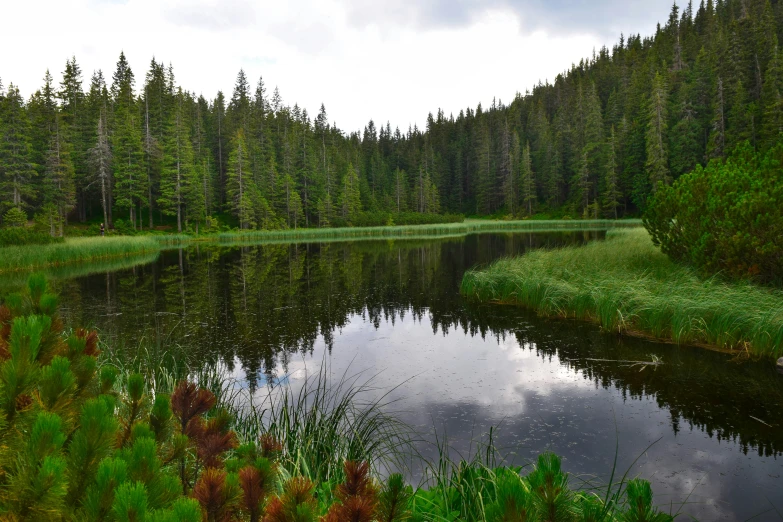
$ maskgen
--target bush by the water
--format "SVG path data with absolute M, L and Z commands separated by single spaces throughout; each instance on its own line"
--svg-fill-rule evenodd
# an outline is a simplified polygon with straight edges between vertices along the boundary
M 65 240 L 60 237 L 54 237 L 47 233 L 33 230 L 23 227 L 15 227 L 0 228 L 0 247 L 11 246 L 34 245 L 43 245 L 55 243 L 61 243 Z
M 331 468 L 315 470 L 305 464 L 341 446 L 342 440 L 321 439 L 317 436 L 346 423 L 362 431 L 383 431 L 384 416 L 374 416 L 351 424 L 356 407 L 352 402 L 283 404 L 284 419 L 300 419 L 308 432 L 299 432 L 296 426 L 265 425 L 263 415 L 255 418 L 256 436 L 242 440 L 235 413 L 212 392 L 189 380 L 181 380 L 166 391 L 159 381 L 152 388 L 142 374 L 121 372 L 115 366 L 100 363 L 97 333 L 81 329 L 66 333 L 57 314 L 57 298 L 47 292 L 45 278 L 33 275 L 25 292 L 8 296 L 0 307 L 0 517 L 4 520 L 52 520 L 186 522 L 242 520 L 276 522 L 322 522 L 430 520 L 521 521 L 581 521 L 608 520 L 669 522 L 673 518 L 654 509 L 649 482 L 634 479 L 602 494 L 572 490 L 559 458 L 545 452 L 524 476 L 521 468 L 487 466 L 478 460 L 453 464 L 443 460 L 435 467 L 430 488 L 411 488 L 398 473 L 380 481 L 372 466 L 372 454 L 365 461 L 321 458 Z M 280 431 L 291 428 L 299 436 L 286 441 L 280 437 Z M 369 450 L 361 444 L 349 448 L 357 456 Z M 337 411 L 324 410 L 332 404 Z
M 746 142 L 724 161 L 714 159 L 705 169 L 699 166 L 692 172 L 681 177 L 670 187 L 660 186 L 650 202 L 644 218 L 644 223 L 656 245 L 674 260 L 690 264 L 709 274 L 720 273 L 733 278 L 749 278 L 768 283 L 783 283 L 783 142 L 765 154 L 757 153 Z

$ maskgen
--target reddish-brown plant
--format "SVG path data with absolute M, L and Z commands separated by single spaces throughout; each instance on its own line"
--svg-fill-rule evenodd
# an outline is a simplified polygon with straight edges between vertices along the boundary
M 345 481 L 335 488 L 335 495 L 338 500 L 330 509 L 326 519 L 329 522 L 368 522 L 374 519 L 378 505 L 378 490 L 370 476 L 369 463 L 365 462 L 346 461 L 344 465 Z
M 186 433 L 188 424 L 194 418 L 207 412 L 215 405 L 216 401 L 214 394 L 204 389 L 199 389 L 196 384 L 183 380 L 178 383 L 171 397 L 171 402 L 172 410 L 179 421 L 183 433 Z
M 262 456 L 271 460 L 275 460 L 282 453 L 283 449 L 282 443 L 279 442 L 273 435 L 266 433 L 261 436 L 259 440 L 259 445 L 261 449 L 261 456 Z
M 323 522 L 372 522 L 375 518 L 377 507 L 377 502 L 373 497 L 365 496 L 356 496 L 348 499 L 342 503 L 338 504 L 333 504 Z
M 8 341 L 11 329 L 11 321 L 12 317 L 10 309 L 4 305 L 0 305 L 0 361 L 10 359 L 10 354 L 8 350 Z
M 94 330 L 87 330 L 82 328 L 76 329 L 75 336 L 79 339 L 83 339 L 85 342 L 85 347 L 83 353 L 84 355 L 96 357 L 101 353 L 98 347 L 98 333 Z
M 298 508 L 302 505 L 314 513 L 317 504 L 313 496 L 314 484 L 304 477 L 295 477 L 285 483 L 283 496 L 274 498 L 267 507 L 266 514 L 264 518 L 264 522 L 289 522 L 293 521 Z
M 235 518 L 237 511 L 237 506 L 232 493 L 226 482 L 227 474 L 225 471 L 211 468 L 207 468 L 201 475 L 195 485 L 193 491 L 193 496 L 201 505 L 205 520 L 212 522 L 226 522 Z
M 274 488 L 274 477 L 266 473 L 253 466 L 246 466 L 239 471 L 239 482 L 243 492 L 243 507 L 250 516 L 250 522 L 258 522 L 261 518 L 265 500 Z
M 363 462 L 347 461 L 344 463 L 345 481 L 337 487 L 335 493 L 338 499 L 344 501 L 351 497 L 360 496 L 377 496 L 377 490 L 370 477 L 369 462 Z
M 233 430 L 222 431 L 226 428 L 218 419 L 211 419 L 206 422 L 199 418 L 193 420 L 189 425 L 199 425 L 198 433 L 193 437 L 196 443 L 198 457 L 204 466 L 214 468 L 222 468 L 224 464 L 221 458 L 222 454 L 238 446 L 238 438 Z

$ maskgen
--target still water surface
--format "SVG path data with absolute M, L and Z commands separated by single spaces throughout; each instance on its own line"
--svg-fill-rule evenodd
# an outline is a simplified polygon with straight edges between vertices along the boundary
M 106 340 L 132 346 L 140 342 L 183 346 L 203 361 L 222 361 L 250 387 L 261 387 L 288 374 L 293 381 L 327 361 L 335 375 L 348 369 L 378 374 L 375 384 L 390 387 L 403 383 L 391 396 L 400 397 L 404 418 L 423 433 L 445 432 L 456 449 L 467 452 L 471 440 L 495 425 L 497 446 L 514 449 L 520 465 L 547 448 L 562 456 L 567 472 L 608 478 L 619 439 L 618 470 L 651 480 L 658 504 L 706 520 L 779 520 L 783 509 L 783 379 L 770 364 L 735 360 L 726 354 L 616 337 L 591 325 L 541 319 L 519 308 L 469 304 L 457 292 L 465 269 L 529 250 L 603 239 L 602 232 L 472 235 L 457 239 L 414 241 L 363 241 L 314 244 L 283 244 L 228 248 L 194 248 L 166 253 L 150 264 L 58 281 L 63 314 L 68 323 L 96 325 Z M 664 364 L 645 368 L 615 361 L 650 361 L 656 355 Z

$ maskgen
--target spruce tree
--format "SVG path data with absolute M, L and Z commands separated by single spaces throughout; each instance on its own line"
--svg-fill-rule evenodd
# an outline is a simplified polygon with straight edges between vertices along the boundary
M 3 133 L 0 142 L 0 195 L 0 213 L 4 214 L 10 207 L 23 210 L 30 205 L 32 199 L 35 195 L 36 172 L 31 161 L 30 132 L 30 126 L 19 89 L 12 82 L 1 102 L 0 109 L 0 129 Z
M 519 182 L 522 198 L 522 203 L 526 211 L 527 215 L 533 215 L 534 206 L 537 198 L 536 183 L 532 165 L 530 144 L 527 142 L 520 158 L 519 178 Z
M 255 224 L 255 211 L 253 207 L 252 192 L 249 188 L 253 184 L 247 147 L 243 130 L 238 129 L 230 145 L 230 149 L 227 168 L 227 177 L 226 192 L 228 209 L 239 219 L 239 224 L 241 229 L 253 228 Z
M 616 219 L 618 218 L 618 209 L 620 206 L 620 200 L 622 196 L 619 185 L 619 180 L 617 172 L 618 165 L 616 159 L 616 139 L 614 126 L 612 126 L 606 147 L 607 151 L 607 158 L 604 173 L 602 198 L 603 208 L 604 212 Z
M 123 53 L 121 53 L 114 75 L 111 89 L 114 103 L 113 126 L 111 134 L 111 141 L 113 157 L 113 182 L 110 186 L 110 192 L 113 196 L 115 204 L 120 208 L 127 209 L 131 226 L 137 227 L 137 207 L 146 197 L 146 177 L 142 165 L 144 156 L 141 130 L 142 126 L 138 118 L 138 112 L 133 90 L 135 82 L 134 75 Z
M 204 209 L 204 204 L 201 187 L 201 179 L 194 165 L 194 160 L 192 144 L 190 137 L 190 124 L 185 106 L 186 96 L 180 88 L 176 97 L 176 105 L 167 129 L 163 150 L 163 168 L 160 181 L 160 196 L 157 203 L 165 214 L 177 217 L 177 229 L 180 234 L 183 230 L 183 221 L 188 216 L 195 217 L 197 222 L 201 219 Z M 185 215 L 188 198 L 193 204 L 194 208 Z
M 762 95 L 763 111 L 763 124 L 761 136 L 763 144 L 765 148 L 770 148 L 780 141 L 781 135 L 783 132 L 783 57 L 776 45 L 766 72 Z
M 645 168 L 654 193 L 659 183 L 668 184 L 672 181 L 668 166 L 667 102 L 668 98 L 667 86 L 662 75 L 657 73 L 653 82 L 652 89 L 648 103 L 648 116 L 646 138 L 646 146 L 647 158 Z
M 350 162 L 347 166 L 343 179 L 340 207 L 343 218 L 349 221 L 358 215 L 362 208 L 358 172 Z

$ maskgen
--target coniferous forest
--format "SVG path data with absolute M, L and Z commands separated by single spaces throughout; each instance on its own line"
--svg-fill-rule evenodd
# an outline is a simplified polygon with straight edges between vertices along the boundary
M 783 129 L 783 60 L 779 48 L 783 18 L 783 0 L 707 0 L 698 5 L 675 6 L 653 36 L 625 35 L 611 48 L 602 48 L 561 74 L 506 103 L 500 100 L 446 115 L 442 110 L 428 116 L 426 127 L 402 129 L 370 121 L 361 133 L 344 133 L 331 121 L 323 104 L 316 115 L 285 101 L 281 93 L 239 71 L 232 93 L 218 92 L 211 100 L 177 84 L 174 67 L 152 59 L 147 71 L 132 71 L 122 52 L 112 72 L 83 72 L 75 57 L 66 61 L 59 86 L 46 70 L 42 87 L 27 99 L 12 82 L 0 87 L 0 214 L 5 222 L 34 218 L 49 225 L 51 235 L 62 235 L 64 224 L 99 220 L 139 231 L 166 224 L 179 231 L 213 227 L 219 215 L 241 228 L 321 227 L 355 223 L 366 215 L 455 214 L 484 216 L 619 217 L 639 215 L 660 181 L 666 185 L 713 158 L 723 158 L 744 141 L 761 153 L 776 144 Z

